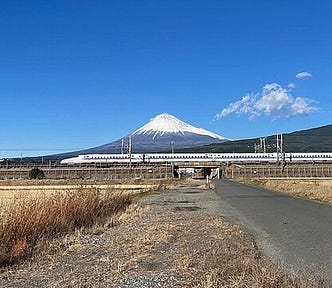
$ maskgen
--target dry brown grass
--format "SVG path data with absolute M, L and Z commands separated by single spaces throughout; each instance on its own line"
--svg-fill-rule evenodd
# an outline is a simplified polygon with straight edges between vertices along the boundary
M 134 192 L 141 192 L 153 190 L 162 190 L 174 188 L 178 184 L 188 180 L 180 179 L 168 178 L 170 179 L 129 179 L 105 181 L 107 180 L 98 181 L 88 180 L 84 181 L 72 180 L 49 180 L 45 179 L 37 180 L 0 180 L 0 206 L 2 201 L 8 201 L 21 196 L 24 194 L 27 197 L 46 197 L 44 196 L 58 193 L 60 198 L 63 191 L 74 190 L 82 186 L 91 188 L 94 187 L 103 190 L 111 190 L 115 191 L 120 190 L 130 190 Z
M 252 185 L 258 185 L 258 186 L 277 191 L 310 199 L 325 202 L 332 204 L 332 180 L 327 180 L 297 179 L 257 179 L 253 180 L 246 180 L 242 182 Z
M 256 249 L 250 246 L 239 228 L 230 224 L 215 216 L 200 214 L 188 214 L 181 212 L 179 213 L 168 213 L 154 217 L 153 221 L 141 218 L 139 226 L 128 225 L 126 234 L 115 235 L 114 243 L 110 248 L 108 259 L 113 279 L 116 282 L 124 278 L 134 278 L 140 275 L 148 275 L 153 271 L 162 269 L 170 275 L 174 275 L 178 281 L 166 287 L 194 287 L 198 288 L 233 287 L 270 287 L 274 288 L 307 287 L 319 287 L 309 283 L 287 276 L 263 259 Z
M 150 204 L 145 206 L 134 202 L 126 208 L 124 212 L 112 216 L 102 225 L 94 226 L 83 233 L 78 230 L 54 241 L 48 242 L 49 250 L 43 250 L 44 255 L 38 254 L 29 265 L 20 265 L 17 270 L 7 270 L 0 274 L 0 285 L 11 283 L 13 287 L 20 287 L 27 283 L 42 283 L 50 287 L 117 287 L 125 279 L 129 279 L 129 283 L 135 283 L 135 279 L 142 276 L 148 278 L 156 273 L 175 277 L 166 283 L 162 282 L 163 287 L 200 287 L 204 288 L 221 287 L 270 287 L 275 288 L 306 287 L 320 287 L 284 275 L 263 258 L 243 234 L 239 228 L 225 221 L 219 217 L 198 212 L 187 211 L 179 211 L 173 202 L 171 211 L 163 205 Z M 15 251 L 25 246 L 25 242 L 16 242 Z M 158 194 L 153 193 L 150 202 L 157 203 Z M 122 287 L 139 287 L 135 284 Z M 204 199 L 206 191 L 199 194 Z M 147 283 L 146 287 L 153 287 Z
M 77 229 L 96 227 L 96 225 L 106 223 L 111 226 L 115 225 L 134 215 L 133 211 L 139 211 L 138 206 L 130 206 L 129 212 L 122 214 L 117 212 L 125 209 L 130 204 L 137 193 L 143 193 L 148 191 L 152 188 L 161 190 L 168 189 L 182 182 L 177 179 L 143 180 L 137 179 L 110 181 L 85 181 L 83 185 L 76 181 L 67 180 L 63 181 L 45 180 L 38 180 L 0 181 L 0 267 L 14 263 L 31 256 L 36 246 L 48 239 L 72 233 Z M 126 191 L 121 189 L 117 190 L 108 188 L 112 185 L 137 185 L 137 190 Z M 91 186 L 93 185 L 105 185 L 103 190 Z M 64 185 L 60 190 L 59 185 Z M 63 190 L 67 186 L 71 188 Z
M 23 195 L 4 205 L 0 221 L 0 266 L 12 264 L 31 255 L 38 242 L 43 239 L 48 239 L 71 233 L 78 229 L 85 227 L 91 227 L 97 223 L 101 223 L 114 214 L 122 210 L 130 204 L 133 198 L 132 194 L 126 193 L 110 194 L 112 193 L 102 193 L 97 189 L 81 187 L 73 191 L 68 191 L 60 195 L 51 195 L 46 197 L 34 198 L 28 197 Z
M 25 179 L 17 180 L 0 180 L 0 186 L 16 186 L 23 185 L 21 186 L 54 185 L 85 185 L 85 186 L 97 184 L 106 184 L 104 185 L 121 184 L 125 185 L 128 184 L 150 184 L 171 185 L 183 181 L 182 179 L 170 178 L 166 178 L 168 179 L 162 178 L 164 179 L 118 179 L 104 180 L 82 179 L 49 179 L 29 180 Z

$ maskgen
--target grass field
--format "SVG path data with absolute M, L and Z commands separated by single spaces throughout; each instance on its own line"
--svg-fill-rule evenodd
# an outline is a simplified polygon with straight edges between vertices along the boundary
M 108 193 L 101 193 L 99 189 L 91 188 L 87 189 L 79 188 L 76 190 L 64 192 L 61 195 L 57 194 L 52 194 L 38 198 L 27 195 L 18 196 L 7 202 L 4 202 L 1 208 L 0 231 L 0 266 L 4 266 L 15 263 L 30 256 L 41 240 L 56 238 L 69 233 L 73 233 L 76 229 L 87 228 L 91 227 L 96 224 L 105 222 L 107 218 L 123 210 L 132 203 L 133 196 L 129 193 L 114 194 Z
M 11 200 L 21 196 L 38 198 L 56 194 L 60 195 L 66 192 L 76 190 L 79 188 L 84 190 L 85 189 L 96 188 L 102 191 L 125 191 L 140 192 L 169 188 L 179 182 L 178 179 L 173 179 L 169 179 L 143 180 L 132 179 L 124 180 L 113 180 L 109 181 L 103 180 L 99 181 L 91 180 L 45 180 L 4 180 L 0 181 L 0 202 Z
M 91 183 L 66 190 L 57 190 L 59 185 L 70 186 L 78 184 L 70 182 L 63 183 L 43 181 L 37 182 L 1 183 L 3 200 L 3 214 L 0 220 L 0 267 L 18 263 L 27 258 L 33 256 L 31 264 L 19 266 L 18 270 L 2 269 L 7 276 L 0 277 L 0 287 L 2 279 L 13 277 L 20 283 L 25 272 L 29 280 L 33 273 L 42 273 L 43 278 L 54 278 L 52 283 L 58 283 L 61 276 L 66 283 L 75 283 L 76 286 L 56 285 L 52 287 L 95 287 L 95 277 L 102 275 L 110 275 L 112 284 L 130 275 L 136 276 L 154 269 L 163 269 L 178 276 L 178 285 L 171 287 L 320 287 L 288 277 L 262 258 L 258 250 L 250 244 L 240 229 L 216 216 L 185 210 L 174 209 L 169 212 L 162 210 L 172 202 L 157 206 L 154 197 L 150 204 L 145 206 L 135 201 L 136 190 L 102 190 L 91 185 L 116 185 L 120 183 Z M 151 183 L 134 181 L 121 184 L 130 185 L 157 185 L 159 190 L 174 187 L 175 185 L 193 187 L 200 196 L 200 201 L 211 201 L 204 196 L 213 190 L 205 190 L 205 181 L 191 181 L 183 182 L 176 179 Z M 66 266 L 70 255 L 73 266 L 63 271 L 40 269 L 38 259 L 51 259 L 51 266 L 63 267 L 62 262 L 56 263 L 64 255 Z M 190 193 L 186 194 L 189 198 L 185 202 L 179 192 L 178 203 L 191 202 Z M 44 251 L 40 252 L 40 243 L 44 243 Z M 78 272 L 73 274 L 71 269 L 78 268 Z M 110 238 L 105 243 L 100 240 Z M 48 189 L 41 190 L 45 185 Z M 146 192 L 145 188 L 138 191 Z
M 0 183 L 0 266 L 12 264 L 31 256 L 38 243 L 42 240 L 55 238 L 69 233 L 73 233 L 76 229 L 89 228 L 97 224 L 103 224 L 115 215 L 124 210 L 131 204 L 136 194 L 156 189 L 161 189 L 168 185 L 171 186 L 174 180 L 158 181 L 153 183 L 129 181 L 124 183 L 112 182 L 93 183 L 89 182 L 79 185 L 75 182 L 58 182 L 43 180 L 45 181 L 4 181 Z
M 323 202 L 332 203 L 332 179 L 277 179 L 254 179 L 250 180 L 245 180 L 241 182 L 251 185 L 258 185 L 258 186 L 288 194 L 306 198 Z

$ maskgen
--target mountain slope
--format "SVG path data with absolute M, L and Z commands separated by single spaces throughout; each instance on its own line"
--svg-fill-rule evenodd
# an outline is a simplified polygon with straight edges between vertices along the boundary
M 132 144 L 132 152 L 136 153 L 149 152 L 171 151 L 172 147 L 176 149 L 210 144 L 213 143 L 221 143 L 229 140 L 228 139 L 204 129 L 195 127 L 182 121 L 166 112 L 155 117 L 149 122 L 136 130 L 129 135 L 121 139 L 104 145 L 82 151 L 79 152 L 84 153 L 121 153 L 122 147 L 124 147 L 125 153 L 128 149 L 129 143 L 129 138 L 131 138 Z M 125 145 L 121 145 L 123 141 Z
M 332 152 L 332 125 L 327 125 L 325 126 L 283 134 L 284 142 L 284 152 Z M 198 143 L 192 140 L 192 147 L 188 148 L 182 148 L 175 143 L 174 146 L 176 152 L 213 152 L 220 153 L 253 152 L 255 144 L 259 143 L 259 138 L 252 139 L 249 139 L 233 141 L 226 141 L 222 143 L 216 143 L 208 145 L 203 143 L 201 146 L 193 144 Z M 12 159 L 13 162 L 24 163 L 40 163 L 42 158 L 46 161 L 56 161 L 81 154 L 90 153 L 121 153 L 122 139 L 95 148 L 78 151 L 70 152 L 62 154 L 39 157 L 20 158 Z M 150 148 L 155 144 L 155 140 L 151 140 L 152 138 L 150 134 L 150 140 L 141 144 L 140 150 L 136 149 L 135 142 L 139 143 L 140 134 L 133 136 L 134 147 L 133 152 L 154 150 Z M 267 152 L 276 152 L 276 135 L 268 136 L 266 141 L 267 147 Z M 157 151 L 162 151 L 171 152 L 171 143 L 175 138 L 167 137 L 165 132 L 163 136 L 166 144 Z M 180 134 L 183 136 L 190 132 L 183 131 L 175 134 Z M 128 142 L 128 137 L 126 137 L 124 143 L 126 147 Z M 132 134 L 133 134 L 140 129 L 136 129 Z M 200 142 L 202 138 L 198 137 Z M 181 137 L 178 143 L 181 143 Z M 184 144 L 188 145 L 188 141 Z M 144 137 L 144 130 L 139 132 L 143 132 Z
M 309 129 L 297 131 L 290 133 L 287 135 L 298 136 L 302 136 L 306 137 L 311 136 L 328 137 L 332 137 L 332 124 L 324 126 Z
M 325 126 L 283 134 L 284 144 L 284 152 L 332 152 L 332 125 L 327 125 Z M 252 139 L 247 139 L 208 145 L 193 148 L 181 149 L 177 152 L 218 152 L 222 153 L 245 152 L 254 152 L 254 146 L 259 143 L 259 138 Z M 267 152 L 276 152 L 276 135 L 267 136 L 266 145 L 267 143 Z
M 199 146 L 214 143 L 221 143 L 229 140 L 228 139 L 204 129 L 195 127 L 178 119 L 168 113 L 164 113 L 157 116 L 145 125 L 139 128 L 130 134 L 113 142 L 87 149 L 54 155 L 44 156 L 44 159 L 59 160 L 70 157 L 76 156 L 80 154 L 109 153 L 128 153 L 129 139 L 130 137 L 132 141 L 132 153 L 167 152 L 171 152 L 173 148 L 176 149 Z M 40 157 L 35 157 L 36 159 L 40 159 Z

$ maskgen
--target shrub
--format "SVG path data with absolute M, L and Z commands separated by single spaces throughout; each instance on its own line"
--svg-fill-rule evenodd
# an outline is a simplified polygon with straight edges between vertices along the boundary
M 43 170 L 37 167 L 36 167 L 32 169 L 31 169 L 29 173 L 29 179 L 43 179 L 45 177 L 44 172 Z
M 50 239 L 71 233 L 76 229 L 93 227 L 93 225 L 106 223 L 111 216 L 123 210 L 132 203 L 133 194 L 123 194 L 101 193 L 99 189 L 81 187 L 73 191 L 69 191 L 59 194 L 46 197 L 40 197 L 36 198 L 27 196 L 18 197 L 10 203 L 1 214 L 0 223 L 0 267 L 12 264 L 30 256 L 41 239 Z

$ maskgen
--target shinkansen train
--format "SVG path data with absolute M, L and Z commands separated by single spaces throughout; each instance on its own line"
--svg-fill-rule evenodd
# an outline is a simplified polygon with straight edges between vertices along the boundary
M 157 153 L 153 154 L 87 154 L 65 159 L 61 161 L 61 164 L 73 165 L 78 164 L 111 164 L 116 163 L 120 164 L 133 163 L 155 163 L 178 162 L 209 162 L 232 163 L 275 163 L 279 161 L 294 163 L 315 163 L 332 162 L 332 153 L 273 153 Z

